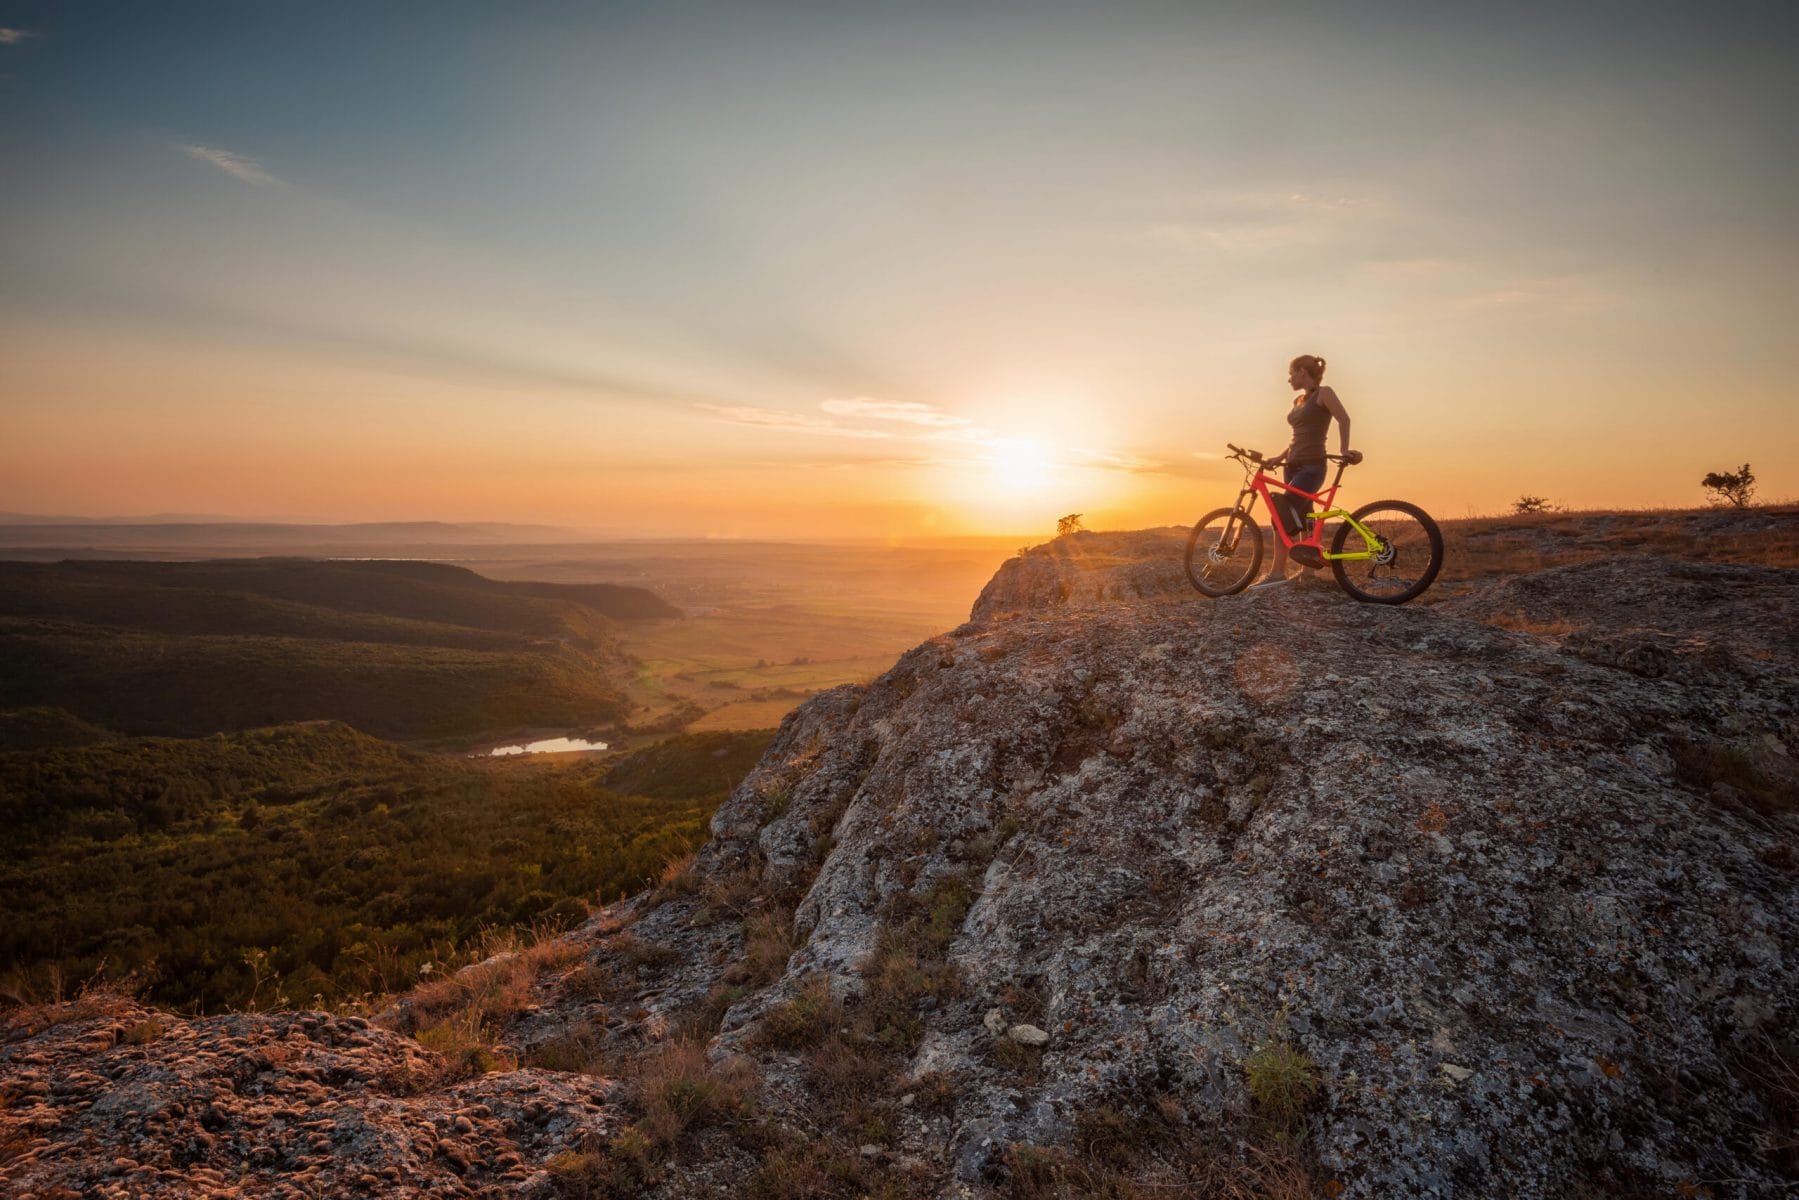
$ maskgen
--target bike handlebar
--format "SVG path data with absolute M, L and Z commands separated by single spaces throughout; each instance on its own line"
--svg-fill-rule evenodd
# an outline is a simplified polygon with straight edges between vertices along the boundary
M 1256 464 L 1262 464 L 1266 462 L 1264 457 L 1260 452 L 1239 447 L 1227 442 L 1227 447 L 1232 453 L 1231 457 L 1237 457 Z M 1353 460 L 1344 455 L 1326 454 L 1327 461 L 1348 465 L 1355 465 L 1362 460 L 1358 453 L 1358 457 Z

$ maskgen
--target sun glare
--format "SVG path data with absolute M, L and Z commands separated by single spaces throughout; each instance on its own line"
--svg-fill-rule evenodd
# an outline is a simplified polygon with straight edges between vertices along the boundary
M 997 482 L 1004 489 L 1015 494 L 1041 491 L 1050 481 L 1052 456 L 1047 448 L 1040 443 L 1026 439 L 1003 439 L 992 444 L 989 460 Z

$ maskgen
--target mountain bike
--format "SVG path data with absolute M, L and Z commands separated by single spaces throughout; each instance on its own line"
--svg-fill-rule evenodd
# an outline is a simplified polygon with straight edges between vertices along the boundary
M 1184 568 L 1194 587 L 1206 596 L 1223 597 L 1242 591 L 1258 573 L 1263 557 L 1263 534 L 1252 513 L 1253 496 L 1259 493 L 1271 517 L 1274 532 L 1290 550 L 1296 546 L 1313 546 L 1330 566 L 1337 583 L 1357 601 L 1400 605 L 1424 593 L 1443 566 L 1443 540 L 1436 522 L 1418 506 L 1399 500 L 1381 500 L 1351 511 L 1331 507 L 1349 461 L 1339 455 L 1326 455 L 1338 467 L 1330 486 L 1318 493 L 1306 492 L 1262 472 L 1263 454 L 1228 444 L 1231 458 L 1244 466 L 1245 481 L 1234 505 L 1207 513 L 1194 527 L 1187 544 Z M 1303 539 L 1290 534 L 1270 487 L 1311 501 L 1317 507 L 1303 515 L 1309 527 Z M 1322 549 L 1326 520 L 1340 518 L 1329 552 Z

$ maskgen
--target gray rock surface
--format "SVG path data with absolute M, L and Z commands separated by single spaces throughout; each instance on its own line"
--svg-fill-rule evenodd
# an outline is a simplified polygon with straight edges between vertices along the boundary
M 971 872 L 978 891 L 948 951 L 965 984 L 963 996 L 929 1012 L 909 1073 L 945 1072 L 958 1095 L 951 1129 L 896 1107 L 899 1148 L 976 1190 L 1001 1181 L 1000 1147 L 1065 1142 L 1080 1111 L 1155 1089 L 1177 1095 L 1191 1114 L 1253 1111 L 1244 1065 L 1257 1046 L 1284 1041 L 1311 1057 L 1322 1085 L 1304 1117 L 1319 1176 L 1350 1197 L 1565 1196 L 1579 1186 L 1660 1193 L 1727 1179 L 1744 1194 L 1777 1194 L 1795 1167 L 1759 1142 L 1776 1098 L 1749 1081 L 1743 1065 L 1794 1029 L 1799 925 L 1791 756 L 1799 751 L 1798 572 L 1633 557 L 1556 569 L 1431 607 L 1363 607 L 1326 588 L 1215 602 L 1144 590 L 1153 603 L 1108 605 L 1063 557 L 1022 558 L 996 576 L 967 626 L 917 647 L 871 685 L 825 693 L 790 716 L 763 762 L 719 812 L 697 871 L 758 870 L 768 886 L 801 881 L 797 946 L 781 979 L 736 1004 L 718 1036 L 718 1052 L 754 1052 L 757 1020 L 819 974 L 853 1000 L 893 899 Z M 661 987 L 691 999 L 721 976 L 684 927 L 698 901 L 677 897 L 645 913 L 633 930 L 681 951 Z M 1024 983 L 1041 1011 L 1024 1015 L 1054 1035 L 1033 1072 L 994 1063 L 992 1010 Z M 1161 533 L 1079 539 L 1112 596 L 1123 563 L 1171 542 Z M 805 1084 L 765 1054 L 770 1080 L 797 1104 Z M 1647 670 L 1632 645 L 1662 648 Z M 820 829 L 829 851 L 808 876 Z
M 519 1057 L 580 1029 L 623 1057 L 697 1034 L 717 1063 L 756 1060 L 761 1118 L 818 1141 L 816 1119 L 844 1102 L 804 1052 L 766 1034 L 777 1015 L 868 1012 L 891 981 L 867 971 L 893 937 L 895 914 L 940 897 L 940 960 L 956 984 L 907 994 L 917 1036 L 895 1042 L 895 1080 L 858 1084 L 857 1099 L 881 1112 L 880 1136 L 845 1136 L 850 1159 L 902 1170 L 913 1195 L 1004 1195 L 1021 1146 L 1075 1147 L 1082 1120 L 1148 1103 L 1189 1131 L 1226 1130 L 1226 1150 L 1272 1102 L 1249 1083 L 1259 1055 L 1281 1046 L 1311 1065 L 1294 1105 L 1313 1187 L 1351 1198 L 1788 1194 L 1799 1174 L 1790 1092 L 1765 1068 L 1799 1016 L 1799 786 L 1799 572 L 1629 556 L 1514 577 L 1429 606 L 1362 607 L 1326 586 L 1209 602 L 1182 591 L 1179 531 L 1068 537 L 1002 568 L 963 627 L 916 647 L 870 685 L 824 692 L 789 716 L 764 759 L 713 817 L 713 837 L 684 877 L 603 913 L 575 935 L 583 961 L 542 979 L 504 1047 Z M 557 1147 L 601 1144 L 620 1120 L 605 1079 L 543 1071 L 505 1072 L 447 1089 L 402 1082 L 431 1058 L 401 1036 L 312 1013 L 185 1021 L 139 1048 L 119 1044 L 131 1011 L 11 1037 L 0 1051 L 7 1091 L 0 1132 L 27 1131 L 26 1157 L 0 1169 L 20 1195 L 51 1181 L 109 1195 L 268 1191 L 291 1163 L 331 1194 L 372 1173 L 383 1195 L 542 1193 L 544 1159 Z M 670 1165 L 656 1196 L 735 1195 L 769 1151 L 720 1138 Z

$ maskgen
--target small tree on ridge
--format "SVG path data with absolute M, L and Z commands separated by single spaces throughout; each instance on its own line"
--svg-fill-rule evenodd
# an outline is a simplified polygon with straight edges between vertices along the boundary
M 1710 500 L 1715 504 L 1727 504 L 1738 509 L 1747 507 L 1755 491 L 1755 478 L 1748 463 L 1744 463 L 1737 472 L 1710 472 L 1702 479 L 1702 486 L 1711 493 Z
M 1082 531 L 1081 514 L 1076 513 L 1061 517 L 1057 522 L 1056 532 L 1058 537 Z

